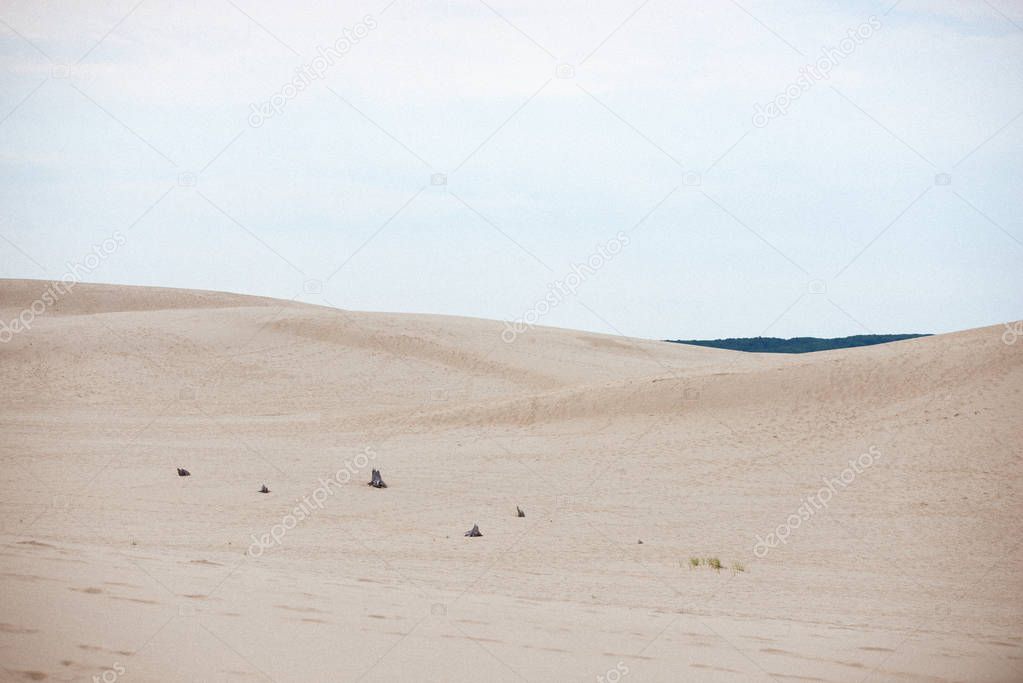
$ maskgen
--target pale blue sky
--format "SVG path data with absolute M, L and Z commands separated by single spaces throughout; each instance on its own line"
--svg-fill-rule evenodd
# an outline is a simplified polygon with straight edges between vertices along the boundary
M 624 230 L 631 242 L 540 318 L 542 324 L 655 338 L 947 331 L 1023 317 L 1023 5 L 1005 0 L 774 3 L 766 2 L 433 2 L 275 3 L 252 0 L 131 0 L 72 4 L 7 1 L 0 10 L 0 277 L 57 278 L 116 230 L 127 240 L 85 278 L 90 281 L 237 291 L 357 309 L 452 314 L 518 320 L 600 245 Z M 362 21 L 375 25 L 345 55 L 258 127 L 249 124 L 253 104 L 268 101 L 325 47 Z M 800 70 L 857 28 L 874 22 L 870 34 L 764 127 L 753 126 L 753 112 L 800 79 Z

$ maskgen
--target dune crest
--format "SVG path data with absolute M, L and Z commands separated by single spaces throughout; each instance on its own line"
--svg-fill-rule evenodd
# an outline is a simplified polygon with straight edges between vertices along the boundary
M 121 664 L 138 681 L 261 675 L 278 680 L 389 678 L 414 668 L 426 680 L 588 679 L 625 665 L 635 680 L 750 680 L 767 676 L 836 680 L 1014 680 L 1023 660 L 1020 439 L 1023 409 L 1023 347 L 1004 344 L 1001 325 L 883 345 L 798 356 L 760 355 L 540 327 L 505 343 L 500 322 L 443 316 L 364 313 L 215 292 L 79 284 L 0 348 L 4 513 L 0 562 L 5 645 L 0 658 L 8 671 L 91 676 Z M 0 280 L 0 317 L 9 322 L 41 295 L 46 281 Z M 364 485 L 378 468 L 392 485 L 385 493 Z M 487 530 L 480 542 L 465 542 L 467 520 Z M 273 481 L 273 496 L 258 496 L 253 483 Z M 174 475 L 185 462 L 193 476 Z

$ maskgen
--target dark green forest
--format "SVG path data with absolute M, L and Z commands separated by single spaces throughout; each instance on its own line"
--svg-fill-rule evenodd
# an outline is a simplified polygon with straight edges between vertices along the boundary
M 859 335 L 837 338 L 800 337 L 786 339 L 771 337 L 732 338 L 709 340 L 664 340 L 670 342 L 749 352 L 770 353 L 803 353 L 873 345 L 928 336 L 928 334 L 889 334 L 885 335 Z

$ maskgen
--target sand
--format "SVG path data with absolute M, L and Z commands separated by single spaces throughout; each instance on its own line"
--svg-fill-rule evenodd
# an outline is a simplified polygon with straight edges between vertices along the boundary
M 438 316 L 348 312 L 290 302 L 207 292 L 80 284 L 1 346 L 0 674 L 5 680 L 542 681 L 1023 681 L 1023 427 L 1023 343 L 1005 344 L 1002 325 L 879 346 L 796 356 L 750 354 L 538 327 L 506 344 L 501 322 Z M 0 280 L 0 317 L 8 322 L 43 294 L 46 282 Z M 388 489 L 366 487 L 372 467 L 380 469 Z M 483 538 L 462 536 L 478 522 Z

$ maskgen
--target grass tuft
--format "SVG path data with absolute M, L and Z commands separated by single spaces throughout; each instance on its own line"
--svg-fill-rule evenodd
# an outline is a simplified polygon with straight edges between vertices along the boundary
M 712 569 L 719 572 L 727 566 L 716 556 L 707 557 L 703 558 L 694 556 L 689 556 L 689 566 L 690 570 L 696 569 L 702 566 Z M 746 570 L 745 564 L 739 561 L 731 561 L 730 568 L 733 575 L 747 571 Z M 681 560 L 679 564 L 681 567 Z

